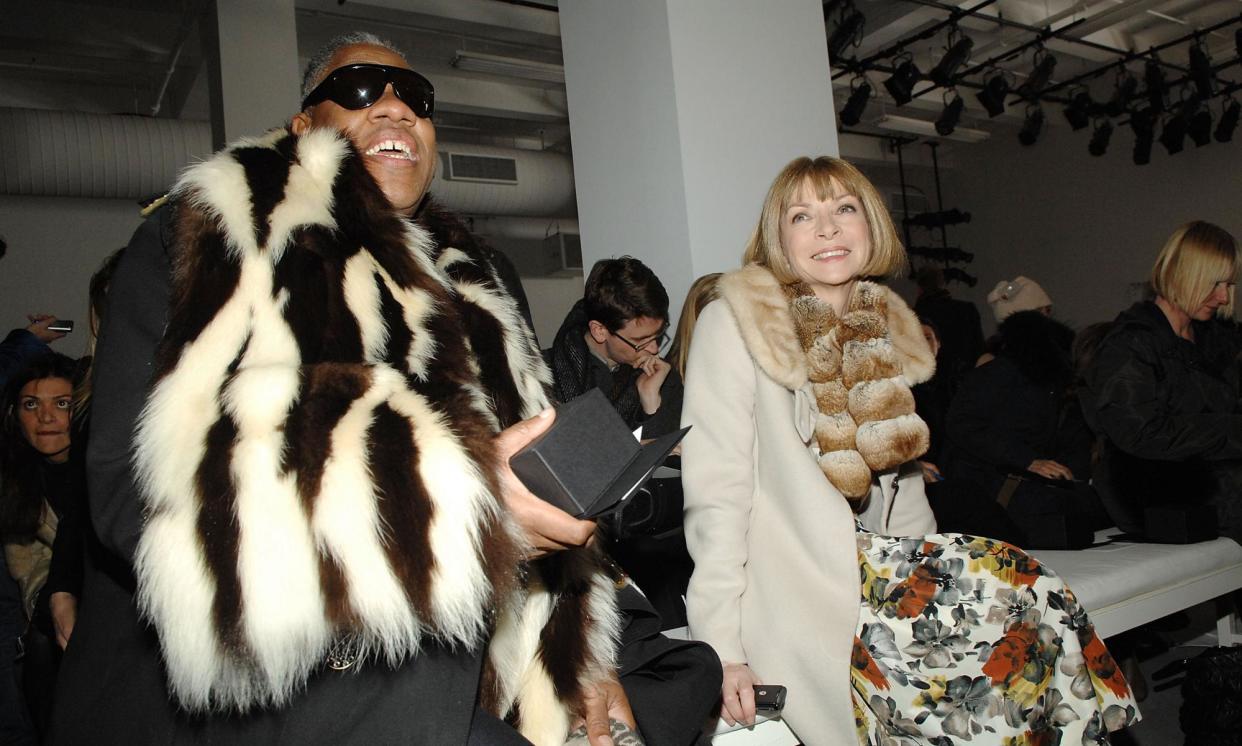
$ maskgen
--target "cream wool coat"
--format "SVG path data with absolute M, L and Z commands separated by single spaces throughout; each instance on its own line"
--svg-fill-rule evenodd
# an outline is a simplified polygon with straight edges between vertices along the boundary
M 762 682 L 785 685 L 789 691 L 784 717 L 807 746 L 838 746 L 857 742 L 850 697 L 850 657 L 858 617 L 860 586 L 854 520 L 849 504 L 821 472 L 813 451 L 814 408 L 805 362 L 785 299 L 774 276 L 753 264 L 721 279 L 721 299 L 705 307 L 698 321 L 690 351 L 682 423 L 693 426 L 682 446 L 686 540 L 696 566 L 687 595 L 690 636 L 710 643 L 724 662 L 747 662 Z M 877 475 L 863 522 L 869 530 L 888 535 L 923 535 L 936 531 L 917 464 L 913 462 Z M 908 385 L 929 378 L 935 365 L 914 314 L 889 290 L 889 334 Z

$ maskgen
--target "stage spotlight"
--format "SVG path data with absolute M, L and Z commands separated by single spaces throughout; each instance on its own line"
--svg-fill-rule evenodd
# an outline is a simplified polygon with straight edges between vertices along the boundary
M 940 135 L 945 136 L 951 135 L 958 123 L 962 114 L 964 107 L 964 100 L 957 94 L 956 90 L 952 90 L 953 99 L 947 102 L 945 107 L 941 114 L 935 123 L 935 129 Z
M 902 106 L 910 102 L 912 98 L 911 94 L 914 86 L 924 77 L 909 55 L 907 54 L 897 66 L 891 77 L 884 81 L 884 85 L 898 106 Z
M 1216 140 L 1222 143 L 1231 141 L 1234 131 L 1237 127 L 1239 122 L 1239 116 L 1242 111 L 1242 107 L 1237 100 L 1230 99 L 1224 106 L 1221 117 L 1214 134 Z
M 1090 140 L 1088 149 L 1090 154 L 1097 157 L 1104 155 L 1107 150 L 1114 128 L 1112 124 L 1109 120 L 1105 119 L 1098 124 L 1094 130 Z
M 836 62 L 842 55 L 847 47 L 858 43 L 862 36 L 862 32 L 865 24 L 865 17 L 850 2 L 843 7 L 838 24 L 829 37 L 827 42 L 830 62 Z
M 1028 107 L 1024 121 L 1019 133 L 1018 138 L 1020 143 L 1025 146 L 1033 145 L 1037 141 L 1043 126 L 1045 117 L 1042 109 L 1038 104 L 1034 104 Z
M 1164 74 L 1160 64 L 1154 59 L 1146 61 L 1144 76 L 1146 88 L 1146 94 L 1153 111 L 1158 112 L 1164 111 L 1165 107 L 1164 103 L 1166 88 Z
M 1173 155 L 1181 152 L 1184 148 L 1184 144 L 1187 128 L 1187 122 L 1180 112 L 1175 112 L 1165 119 L 1164 127 L 1159 140 L 1169 154 Z
M 1064 115 L 1074 131 L 1080 130 L 1090 125 L 1090 115 L 1093 104 L 1089 92 L 1084 88 L 1079 88 L 1070 95 L 1070 102 L 1064 110 Z
M 1123 69 L 1118 77 L 1114 94 L 1106 106 L 1106 113 L 1111 117 L 1118 117 L 1124 113 L 1137 90 L 1138 82 L 1135 78 Z
M 852 91 L 845 106 L 840 113 L 840 120 L 843 125 L 851 127 L 859 123 L 873 91 L 872 87 L 866 79 L 860 79 L 861 81 Z
M 1154 139 L 1154 129 L 1156 116 L 1152 109 L 1148 108 L 1133 114 L 1130 120 L 1130 125 L 1136 137 L 1133 153 L 1133 162 L 1137 165 L 1145 165 L 1149 163 Z
M 1210 109 L 1206 106 L 1196 106 L 1194 111 L 1185 115 L 1187 122 L 1187 133 L 1196 147 L 1202 147 L 1210 143 L 1212 134 L 1212 117 Z
M 1035 65 L 1030 75 L 1024 84 L 1017 90 L 1025 99 L 1035 100 L 1049 82 L 1057 63 L 1056 58 L 1041 46 L 1035 54 Z
M 1193 82 L 1200 97 L 1206 100 L 1211 98 L 1214 94 L 1214 87 L 1211 61 L 1205 49 L 1197 41 L 1191 45 L 1189 53 L 1189 61 L 1190 77 Z
M 987 112 L 991 119 L 1005 112 L 1005 99 L 1009 92 L 1010 84 L 1004 72 L 997 69 L 994 74 L 986 79 L 982 88 L 976 95 L 977 99 Z
M 950 44 L 945 54 L 931 72 L 929 76 L 938 86 L 947 87 L 952 86 L 954 74 L 968 61 L 974 43 L 972 39 L 959 33 L 959 38 Z

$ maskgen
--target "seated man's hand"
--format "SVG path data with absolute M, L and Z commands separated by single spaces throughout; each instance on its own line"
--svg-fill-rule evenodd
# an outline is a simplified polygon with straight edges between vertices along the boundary
M 557 551 L 586 545 L 594 533 L 596 522 L 577 519 L 531 493 L 509 467 L 510 457 L 545 431 L 554 422 L 555 410 L 549 409 L 534 417 L 511 426 L 497 435 L 494 442 L 497 450 L 499 480 L 503 499 L 509 511 L 523 531 L 533 550 L 529 558 L 539 557 Z
M 56 320 L 56 316 L 45 314 L 28 314 L 27 318 L 30 323 L 25 329 L 33 334 L 37 339 L 46 344 L 65 336 L 63 332 L 54 331 L 47 328 Z
M 51 594 L 48 601 L 57 643 L 62 650 L 66 648 L 72 635 L 73 629 L 76 623 L 77 599 L 73 594 L 67 592 L 59 591 Z
M 589 742 L 593 746 L 612 746 L 614 742 L 611 736 L 611 719 L 623 722 L 633 730 L 637 731 L 636 721 L 623 688 L 616 678 L 601 682 L 598 682 L 584 693 L 582 720 L 575 724 L 575 728 L 585 723 Z
M 747 725 L 754 724 L 756 710 L 753 686 L 760 682 L 746 663 L 730 663 L 724 662 L 723 666 L 722 701 L 720 716 L 731 726 L 741 723 Z
M 1053 460 L 1047 459 L 1036 459 L 1026 468 L 1030 471 L 1044 477 L 1051 479 L 1065 479 L 1070 480 L 1074 479 L 1072 471 L 1067 467 Z
M 643 355 L 634 364 L 639 371 L 636 382 L 641 404 L 645 413 L 651 415 L 658 411 L 661 404 L 660 390 L 671 369 L 671 365 L 657 355 Z

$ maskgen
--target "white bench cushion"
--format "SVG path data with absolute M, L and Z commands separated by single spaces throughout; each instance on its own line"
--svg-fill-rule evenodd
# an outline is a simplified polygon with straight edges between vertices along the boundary
M 1242 587 L 1242 547 L 1232 540 L 1223 538 L 1195 544 L 1178 545 L 1123 542 L 1109 539 L 1121 533 L 1116 528 L 1097 533 L 1097 547 L 1075 551 L 1038 550 L 1030 552 L 1063 578 L 1089 613 L 1100 637 L 1107 637 Z

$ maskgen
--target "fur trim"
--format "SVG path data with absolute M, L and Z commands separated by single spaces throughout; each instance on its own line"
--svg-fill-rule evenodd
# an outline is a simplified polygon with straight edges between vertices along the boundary
M 568 551 L 555 581 L 530 594 L 516 582 L 522 545 L 498 496 L 492 440 L 499 428 L 546 408 L 548 373 L 512 298 L 503 291 L 488 261 L 468 246 L 445 247 L 426 227 L 396 217 L 352 146 L 332 131 L 314 130 L 299 138 L 281 130 L 243 142 L 188 170 L 177 187 L 172 303 L 153 382 L 135 437 L 135 464 L 149 516 L 135 557 L 139 605 L 159 634 L 173 696 L 191 712 L 285 704 L 342 636 L 359 641 L 365 657 L 393 666 L 415 655 L 426 637 L 472 649 L 489 642 L 491 618 L 504 630 L 520 618 L 518 640 L 533 637 L 549 650 L 571 650 L 574 675 L 596 679 L 615 658 L 615 610 L 607 600 L 576 591 L 607 579 L 592 552 Z M 574 692 L 561 692 L 537 648 L 500 639 L 492 654 L 509 703 L 527 709 L 513 680 L 539 676 L 557 695 L 551 708 L 567 719 L 578 705 Z M 557 616 L 577 613 L 580 629 L 555 624 Z
M 727 302 L 735 317 L 746 347 L 761 369 L 772 379 L 790 390 L 797 390 L 807 382 L 807 368 L 803 350 L 795 334 L 792 316 L 777 280 L 769 271 L 757 265 L 747 265 L 739 270 L 726 274 L 719 279 L 719 295 Z
M 733 312 L 748 350 L 766 375 L 795 392 L 809 381 L 817 410 L 813 429 L 821 469 L 837 489 L 852 500 L 869 496 L 873 471 L 882 471 L 921 455 L 928 447 L 928 427 L 917 417 L 909 385 L 916 380 L 924 380 L 934 372 L 934 361 L 916 317 L 899 297 L 883 286 L 861 280 L 856 284 L 847 308 L 840 317 L 801 283 L 783 287 L 768 270 L 752 264 L 721 279 L 721 294 Z
M 806 359 L 793 326 L 793 319 L 779 283 L 767 268 L 752 264 L 723 276 L 719 283 L 720 294 L 732 311 L 748 350 L 762 370 L 773 380 L 791 390 L 798 390 L 809 380 Z M 870 286 L 867 292 L 882 294 L 888 334 L 905 382 L 910 385 L 929 380 L 935 372 L 935 359 L 924 337 L 917 317 L 902 298 L 885 286 L 869 283 L 859 283 L 858 287 Z

